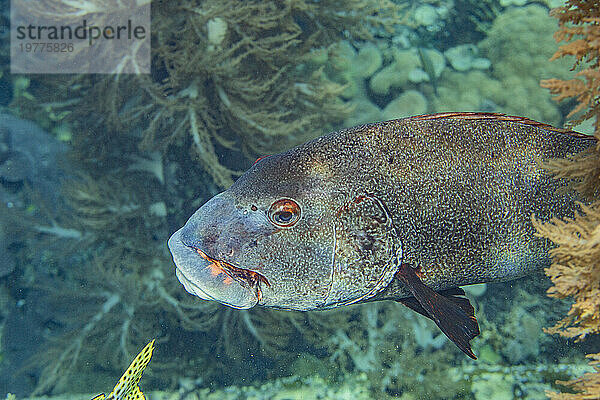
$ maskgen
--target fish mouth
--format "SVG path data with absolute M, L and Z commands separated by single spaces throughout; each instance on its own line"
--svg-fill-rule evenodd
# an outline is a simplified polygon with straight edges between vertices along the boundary
M 169 240 L 168 245 L 173 257 L 176 268 L 176 276 L 187 291 L 192 294 L 206 300 L 214 300 L 236 309 L 248 309 L 258 304 L 262 299 L 261 282 L 270 288 L 270 284 L 266 277 L 252 270 L 240 268 L 226 261 L 213 258 L 197 246 L 186 243 L 182 236 L 182 228 L 173 234 Z
M 229 284 L 233 280 L 237 281 L 243 286 L 248 286 L 256 289 L 258 302 L 260 302 L 262 298 L 262 292 L 259 283 L 263 283 L 270 287 L 270 284 L 266 277 L 254 271 L 237 267 L 225 261 L 215 259 L 209 256 L 200 249 L 191 245 L 185 245 L 197 252 L 201 257 L 210 263 L 208 268 L 211 268 L 211 274 L 217 274 L 222 273 L 226 274 L 229 279 L 225 278 L 225 283 Z

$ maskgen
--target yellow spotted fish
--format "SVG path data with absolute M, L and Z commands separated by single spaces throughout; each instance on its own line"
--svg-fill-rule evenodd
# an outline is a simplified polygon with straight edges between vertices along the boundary
M 121 377 L 111 393 L 107 396 L 103 393 L 99 394 L 90 400 L 145 400 L 145 396 L 138 386 L 142 374 L 145 368 L 148 364 L 153 354 L 155 340 L 151 340 L 136 357 Z

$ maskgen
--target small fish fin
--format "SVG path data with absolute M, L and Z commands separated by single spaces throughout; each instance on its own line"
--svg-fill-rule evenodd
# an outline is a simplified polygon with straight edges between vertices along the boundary
M 398 300 L 415 311 L 433 320 L 436 324 L 449 339 L 456 344 L 459 349 L 473 359 L 477 359 L 470 346 L 470 340 L 478 336 L 480 332 L 478 324 L 474 314 L 474 309 L 467 298 L 461 297 L 464 293 L 461 288 L 452 289 L 439 293 L 426 286 L 420 279 L 414 269 L 408 265 L 402 264 L 396 275 L 401 280 L 415 297 Z
M 106 397 L 104 393 L 100 393 L 102 394 L 99 394 L 92 398 L 91 400 L 104 400 Z
M 117 384 L 109 395 L 109 400 L 144 400 L 145 398 L 138 386 L 143 371 L 148 364 L 153 354 L 155 340 L 150 341 L 136 357 L 119 380 Z
M 441 291 L 438 291 L 438 293 L 442 295 L 447 297 L 450 296 L 465 296 L 466 294 L 463 289 L 459 287 L 454 287 L 456 288 L 452 288 Z
M 418 300 L 414 297 L 408 297 L 410 298 L 397 299 L 396 301 L 403 304 L 405 306 L 406 306 L 412 310 L 426 317 L 431 319 L 430 315 L 427 312 L 421 305 Z
M 125 400 L 146 400 L 145 396 L 138 386 L 136 386 L 129 392 L 125 398 Z

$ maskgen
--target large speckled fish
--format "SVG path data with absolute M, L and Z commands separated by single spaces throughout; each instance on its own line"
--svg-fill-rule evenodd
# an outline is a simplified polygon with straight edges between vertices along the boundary
M 260 159 L 228 189 L 205 203 L 169 241 L 179 280 L 190 294 L 245 310 L 256 305 L 293 310 L 327 309 L 372 300 L 395 300 L 432 319 L 463 352 L 475 359 L 468 342 L 480 333 L 472 308 L 459 286 L 518 278 L 548 264 L 548 242 L 535 236 L 532 214 L 543 220 L 574 214 L 575 197 L 563 181 L 554 180 L 538 162 L 579 152 L 595 144 L 595 139 L 573 132 L 565 131 L 524 118 L 484 113 L 446 113 L 420 116 L 355 127 L 328 134 L 283 153 Z

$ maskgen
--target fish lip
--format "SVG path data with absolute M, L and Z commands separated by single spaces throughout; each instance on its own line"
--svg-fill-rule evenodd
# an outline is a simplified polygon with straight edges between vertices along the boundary
M 254 291 L 257 301 L 259 305 L 263 297 L 260 283 L 264 283 L 269 288 L 271 285 L 267 278 L 263 275 L 255 271 L 248 269 L 238 267 L 229 261 L 213 258 L 197 246 L 186 241 L 179 235 L 176 239 L 180 247 L 184 247 L 189 251 L 191 251 L 203 258 L 206 262 L 210 263 L 219 268 L 222 272 L 235 281 L 241 286 L 248 290 Z M 184 271 L 175 263 L 177 272 L 192 286 L 208 298 L 228 305 L 234 308 L 234 306 L 216 298 L 205 291 L 186 276 Z
M 221 271 L 244 287 L 256 290 L 256 294 L 259 304 L 262 299 L 262 291 L 260 287 L 260 282 L 265 283 L 269 288 L 271 285 L 265 276 L 255 271 L 238 267 L 227 261 L 213 258 L 196 246 L 188 244 L 182 241 L 182 244 L 195 252 L 206 261 L 211 263 L 218 267 Z
M 241 285 L 239 281 L 235 283 L 250 294 L 252 298 L 248 298 L 246 303 L 232 303 L 226 299 L 209 293 L 203 286 L 194 279 L 193 275 L 187 275 L 191 272 L 185 269 L 191 259 L 198 257 L 198 253 L 192 248 L 186 245 L 182 239 L 180 229 L 171 236 L 168 241 L 168 247 L 172 254 L 177 278 L 185 288 L 187 292 L 204 300 L 215 301 L 235 309 L 248 309 L 253 307 L 258 304 L 257 293 L 245 285 Z M 184 261 L 184 264 L 180 265 L 179 261 Z
M 176 267 L 176 273 L 177 277 L 181 282 L 182 278 L 185 282 L 184 286 L 185 288 L 186 284 L 192 287 L 193 287 L 195 293 L 200 293 L 204 296 L 197 296 L 200 297 L 206 300 L 219 301 L 213 296 L 209 294 L 191 280 L 187 278 L 185 274 L 180 268 Z

